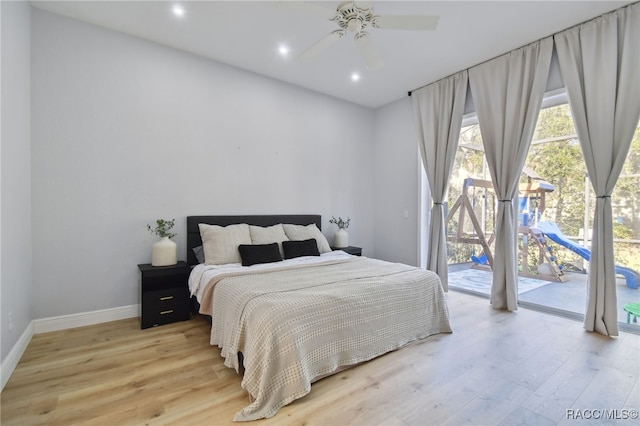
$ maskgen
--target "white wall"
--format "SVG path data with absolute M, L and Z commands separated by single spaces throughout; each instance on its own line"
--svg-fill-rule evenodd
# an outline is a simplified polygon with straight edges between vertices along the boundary
M 34 318 L 40 318 L 138 304 L 136 264 L 150 262 L 150 245 L 156 240 L 144 227 L 158 218 L 176 218 L 179 258 L 185 259 L 185 216 L 196 214 L 322 213 L 324 232 L 330 239 L 336 228 L 326 222 L 332 215 L 352 218 L 350 242 L 363 247 L 365 255 L 373 253 L 373 170 L 374 111 L 318 94 L 190 54 L 34 9 L 33 14 L 32 51 L 32 153 Z
M 29 4 L 25 2 L 2 2 L 0 6 L 1 10 L 1 57 L 2 65 L 1 88 L 1 134 L 0 155 L 1 159 L 0 212 L 0 290 L 1 356 L 3 368 L 9 353 L 32 321 L 31 298 L 32 288 L 31 231 L 30 100 L 30 38 L 31 21 Z M 2 377 L 4 386 L 6 377 Z
M 420 235 L 423 229 L 419 225 L 422 212 L 420 195 L 421 187 L 421 169 L 411 100 L 408 96 L 376 110 L 374 162 L 375 173 L 374 182 L 376 196 L 374 202 L 375 219 L 375 257 L 391 261 L 400 262 L 416 266 L 420 265 L 419 253 Z

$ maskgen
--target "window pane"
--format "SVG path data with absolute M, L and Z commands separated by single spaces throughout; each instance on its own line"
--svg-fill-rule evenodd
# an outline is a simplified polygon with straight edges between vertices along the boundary
M 465 238 L 472 238 L 477 236 L 468 212 L 463 212 L 463 218 L 459 214 L 461 209 L 455 207 L 465 189 L 465 180 L 469 179 L 491 181 L 485 158 L 480 131 L 478 124 L 471 124 L 462 128 L 455 160 L 449 184 L 448 197 L 448 211 L 457 208 L 456 213 L 452 216 L 447 225 L 447 235 L 460 235 Z M 473 212 L 481 227 L 481 231 L 486 235 L 490 235 L 493 231 L 493 205 L 490 201 L 494 198 L 492 190 L 483 187 L 467 186 L 467 195 L 473 207 Z M 448 264 L 468 264 L 472 257 L 480 256 L 482 251 L 481 245 L 456 242 L 449 242 L 448 247 Z
M 518 265 L 520 273 L 518 293 L 519 303 L 579 318 L 584 315 L 589 263 L 578 252 L 586 253 L 580 247 L 591 249 L 591 233 L 595 208 L 595 195 L 587 175 L 584 159 L 568 103 L 541 109 L 521 180 L 520 199 L 527 199 L 527 203 L 521 204 Z M 451 288 L 475 292 L 486 295 L 490 292 L 491 274 L 482 275 L 470 270 L 489 269 L 483 263 L 483 246 L 469 242 L 480 235 L 492 242 L 496 209 L 496 198 L 491 185 L 478 124 L 469 124 L 462 128 L 448 192 L 448 214 L 447 229 Z M 614 252 L 616 264 L 640 272 L 640 158 L 640 122 L 620 177 L 611 198 L 614 223 Z M 573 250 L 558 244 L 545 235 L 544 244 L 537 244 L 528 230 L 541 221 L 552 222 L 572 245 Z M 639 302 L 638 289 L 629 288 L 623 276 L 617 276 L 618 320 L 626 324 L 625 303 Z M 473 210 L 460 215 L 460 202 L 465 193 Z M 542 195 L 524 190 L 542 182 L 549 190 Z M 640 323 L 632 323 L 622 329 L 640 331 Z M 480 232 L 472 225 L 471 214 L 478 220 Z M 561 268 L 563 277 L 553 272 L 553 263 Z

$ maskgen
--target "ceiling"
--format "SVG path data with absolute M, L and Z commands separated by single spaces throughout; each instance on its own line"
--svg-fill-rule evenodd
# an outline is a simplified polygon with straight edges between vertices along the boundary
M 420 31 L 368 29 L 385 67 L 368 71 L 352 37 L 348 34 L 314 59 L 300 60 L 296 57 L 323 37 L 337 28 L 336 24 L 311 12 L 312 8 L 289 1 L 183 1 L 31 1 L 33 6 L 197 54 L 224 63 L 371 108 L 377 108 L 401 98 L 410 91 L 496 56 L 633 2 L 625 1 L 368 1 L 376 15 L 440 15 L 437 31 Z M 305 2 L 335 10 L 340 0 Z M 180 4 L 185 10 L 184 16 L 176 18 L 171 11 L 174 4 Z M 287 44 L 291 50 L 286 58 L 277 53 L 280 44 Z M 350 76 L 357 71 L 362 78 L 354 83 Z

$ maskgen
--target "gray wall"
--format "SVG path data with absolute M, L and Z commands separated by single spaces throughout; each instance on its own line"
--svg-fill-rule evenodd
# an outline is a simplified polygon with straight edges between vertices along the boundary
M 176 218 L 179 259 L 185 257 L 185 216 L 193 214 L 217 214 L 322 213 L 324 234 L 331 240 L 335 227 L 327 223 L 332 215 L 352 218 L 350 240 L 370 255 L 374 249 L 374 111 L 146 41 L 33 9 L 32 126 L 33 261 L 34 319 L 138 304 L 136 264 L 150 261 L 150 245 L 156 240 L 144 227 L 158 218 Z
M 421 253 L 418 248 L 420 241 L 419 236 L 423 229 L 420 225 L 420 217 L 424 217 L 421 198 L 429 196 L 428 191 L 421 196 L 422 187 L 421 182 L 421 166 L 413 117 L 411 98 L 407 96 L 395 102 L 376 110 L 375 129 L 374 166 L 375 171 L 374 184 L 376 195 L 374 202 L 374 221 L 375 257 L 387 260 L 419 266 Z
M 1 53 L 2 57 L 1 100 L 1 136 L 0 155 L 1 159 L 0 214 L 0 292 L 1 356 L 3 361 L 31 322 L 32 318 L 31 299 L 32 295 L 31 218 L 30 114 L 30 39 L 31 21 L 29 4 L 25 2 L 1 2 Z

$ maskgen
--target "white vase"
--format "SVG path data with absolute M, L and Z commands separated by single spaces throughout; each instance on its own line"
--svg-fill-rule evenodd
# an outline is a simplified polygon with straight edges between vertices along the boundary
M 162 237 L 159 241 L 153 244 L 152 249 L 152 255 L 151 266 L 168 266 L 177 264 L 177 258 L 176 254 L 177 250 L 177 246 L 176 243 L 167 237 Z
M 339 229 L 334 235 L 334 247 L 339 248 L 344 248 L 349 246 L 349 236 L 346 230 L 344 229 Z

